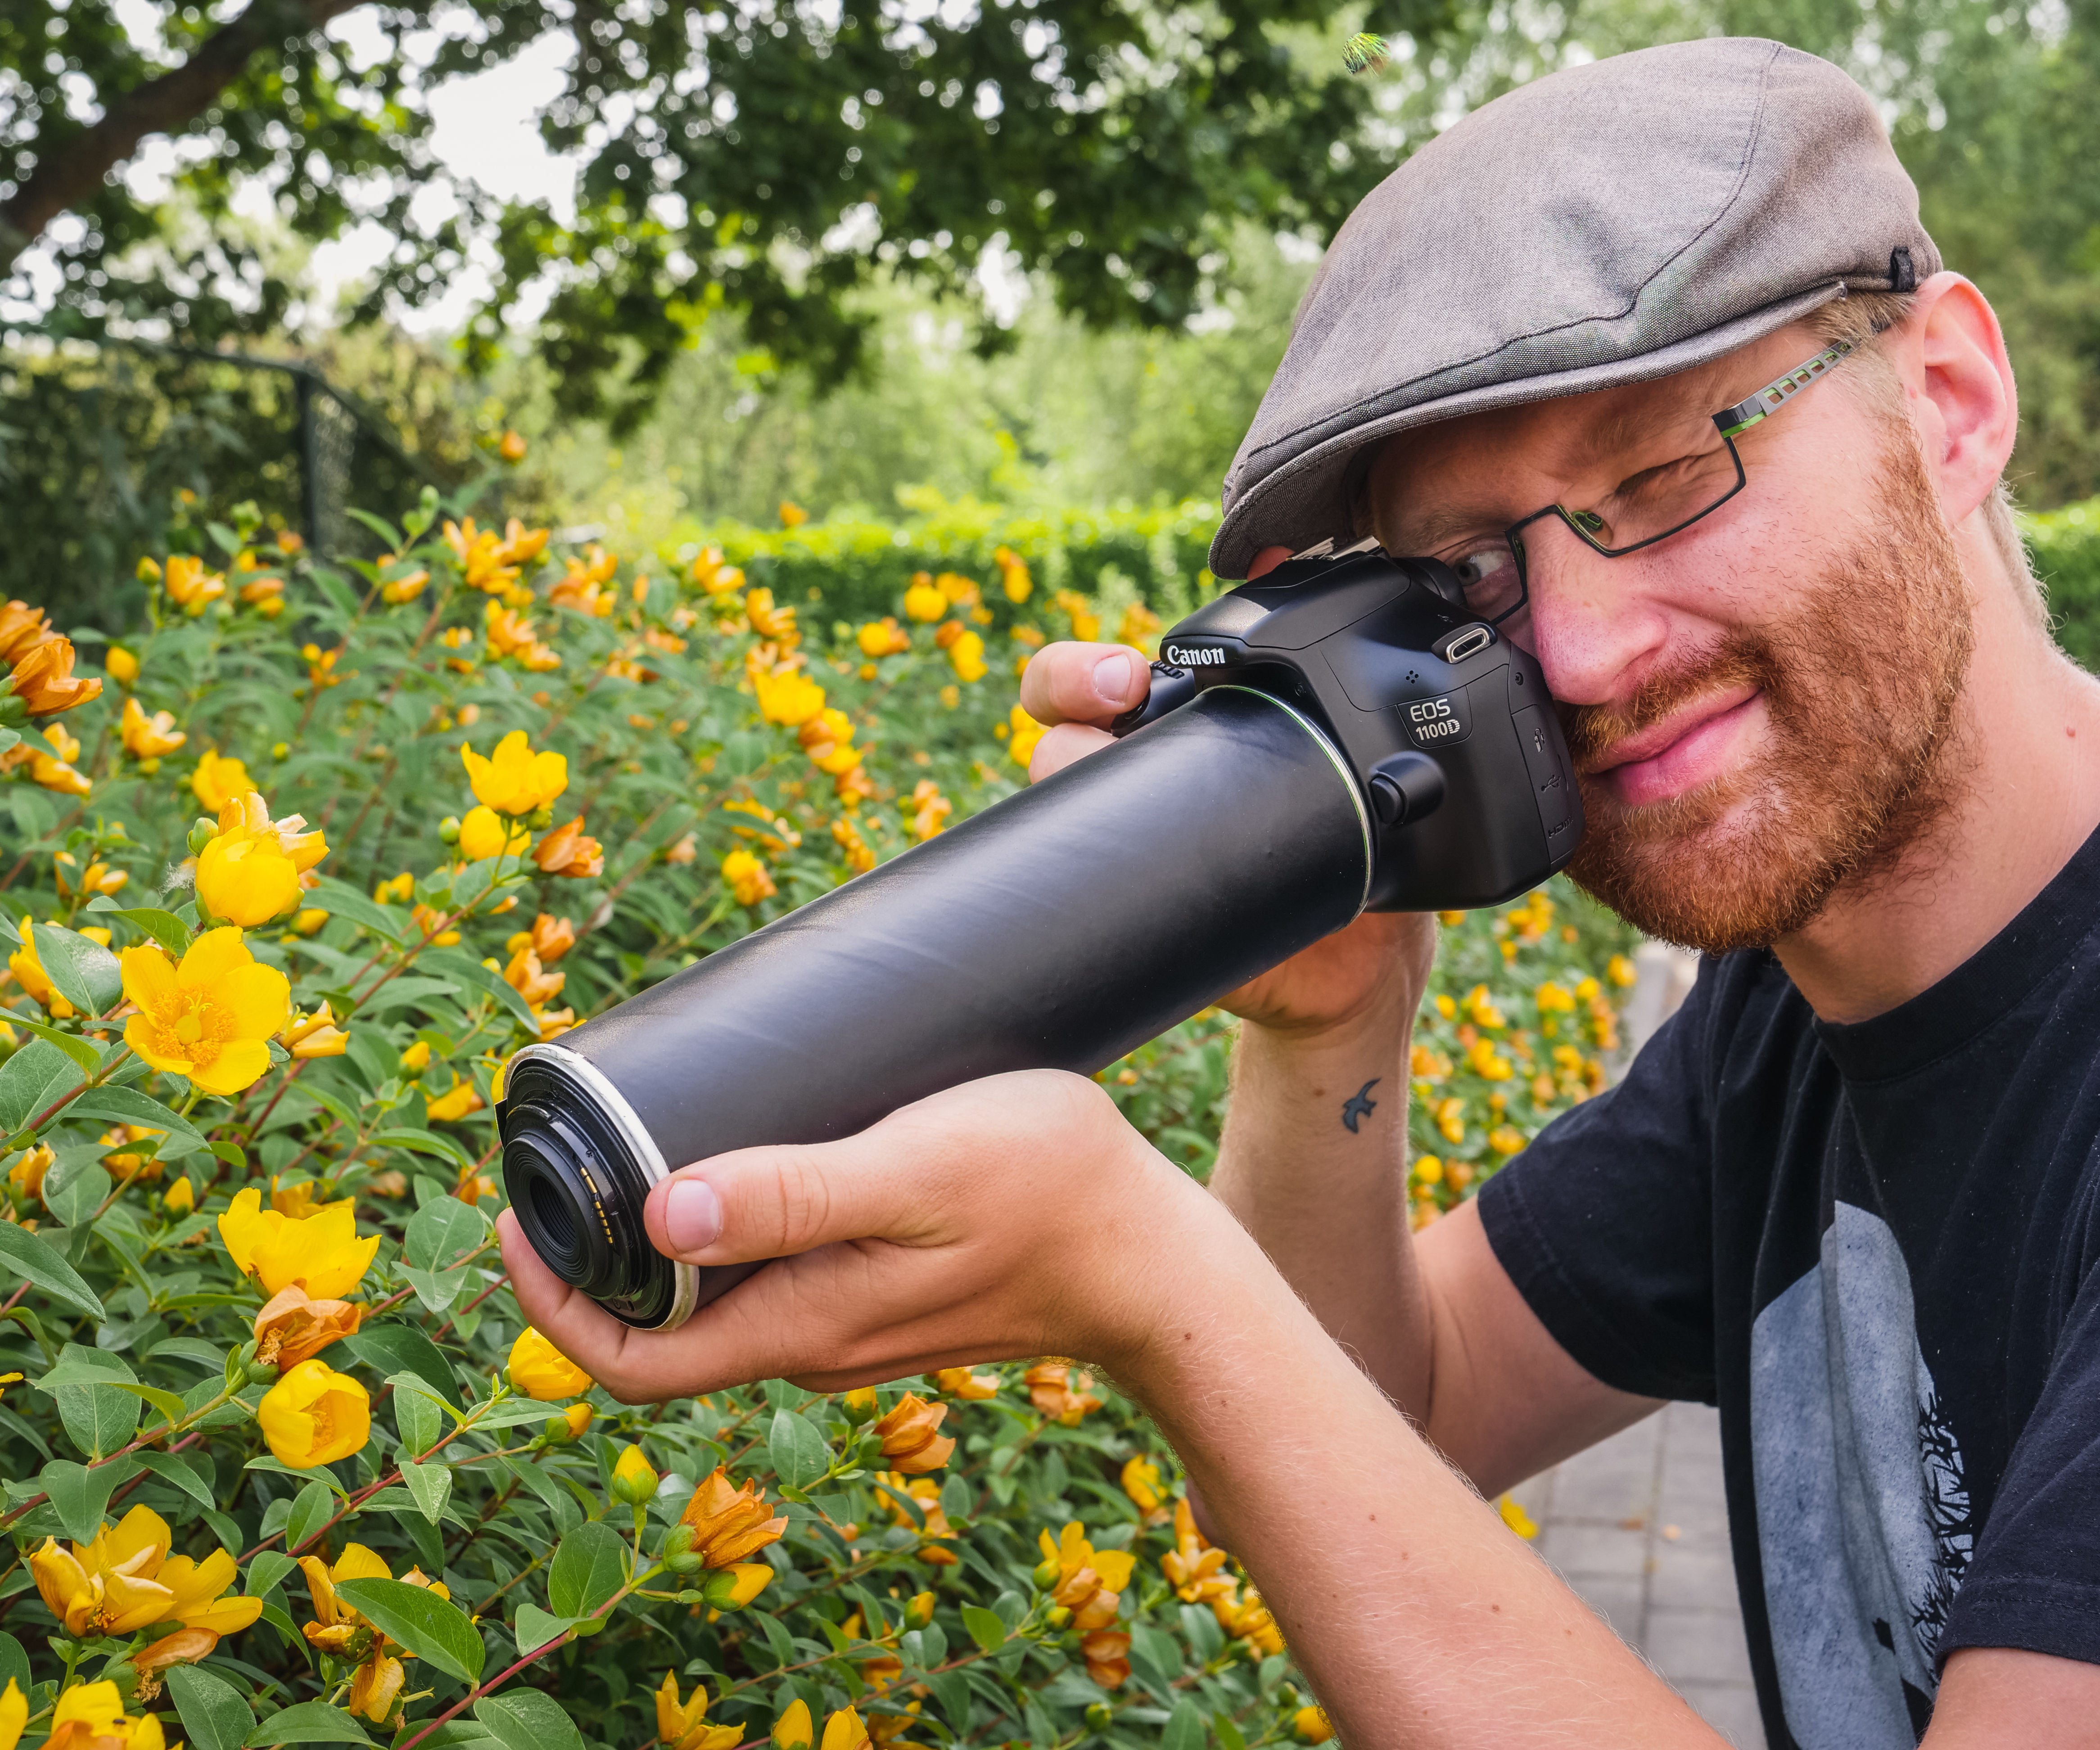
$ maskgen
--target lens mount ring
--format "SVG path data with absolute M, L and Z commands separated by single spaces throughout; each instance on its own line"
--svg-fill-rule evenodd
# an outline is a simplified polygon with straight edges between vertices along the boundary
M 615 1129 L 652 1187 L 669 1177 L 669 1171 L 653 1138 L 614 1083 L 592 1062 L 580 1053 L 558 1043 L 535 1043 L 522 1047 L 510 1059 L 505 1072 L 506 1092 L 518 1066 L 537 1060 L 580 1085 Z M 668 1260 L 673 1272 L 673 1303 L 660 1320 L 643 1329 L 674 1329 L 690 1318 L 698 1303 L 699 1272 L 693 1265 Z
M 1357 902 L 1357 916 L 1369 902 L 1375 871 L 1375 839 L 1373 821 L 1357 778 L 1347 760 L 1326 733 L 1308 717 L 1274 694 L 1258 688 L 1227 682 L 1206 690 L 1244 692 L 1273 706 L 1295 721 L 1321 749 L 1335 769 L 1353 808 L 1361 837 L 1365 871 L 1362 893 Z M 528 1047 L 521 1051 L 544 1051 L 549 1047 Z

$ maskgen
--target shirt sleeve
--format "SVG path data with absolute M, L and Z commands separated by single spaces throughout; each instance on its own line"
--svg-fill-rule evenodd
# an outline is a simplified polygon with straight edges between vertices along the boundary
M 1594 1377 L 1620 1391 L 1655 1398 L 1716 1402 L 1710 1136 L 1705 1072 L 1718 978 L 1714 962 L 1705 962 L 1686 1003 L 1648 1041 L 1619 1085 L 1553 1120 L 1512 1162 L 1484 1184 L 1477 1199 L 1492 1249 L 1527 1302 L 1562 1347 Z
M 1937 1646 L 1940 1660 L 1961 1647 L 2010 1647 L 2100 1664 L 2100 1267 L 2088 1267 L 2056 1342 L 2040 1396 L 2018 1438 Z M 2089 1229 L 2093 1212 L 2089 1196 L 2085 1213 Z

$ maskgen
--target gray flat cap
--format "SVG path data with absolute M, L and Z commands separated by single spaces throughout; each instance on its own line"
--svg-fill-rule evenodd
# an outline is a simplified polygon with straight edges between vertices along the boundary
M 1330 536 L 1350 536 L 1349 495 L 1372 445 L 1392 433 L 1469 412 L 1654 378 L 1710 360 L 1791 322 L 1846 291 L 1908 290 L 1941 267 L 1939 253 L 1919 222 L 1917 197 L 1867 93 L 1832 64 L 1774 42 L 1720 37 L 1655 47 L 1560 72 L 1498 98 L 1424 146 L 1369 195 L 1338 233 L 1305 298 L 1290 344 L 1228 476 L 1211 566 L 1220 577 L 1241 578 L 1261 547 L 1303 549 Z

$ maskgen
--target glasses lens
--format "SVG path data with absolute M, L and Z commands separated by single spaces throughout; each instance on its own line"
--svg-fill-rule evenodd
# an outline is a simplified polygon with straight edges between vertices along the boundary
M 1518 558 L 1509 540 L 1502 536 L 1474 540 L 1445 559 L 1462 586 L 1467 610 L 1476 617 L 1493 623 L 1504 617 L 1524 601 L 1525 590 Z
M 1734 493 L 1743 478 L 1734 449 L 1716 433 L 1713 447 L 1631 476 L 1604 499 L 1578 510 L 1557 506 L 1568 525 L 1588 544 L 1606 553 L 1622 550 L 1654 540 L 1701 517 Z

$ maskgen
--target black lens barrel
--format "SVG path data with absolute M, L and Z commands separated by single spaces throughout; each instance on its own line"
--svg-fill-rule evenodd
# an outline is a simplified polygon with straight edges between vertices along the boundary
M 660 1258 L 641 1231 L 640 1204 L 663 1171 L 745 1145 L 821 1141 L 854 1133 L 906 1104 L 968 1080 L 1033 1067 L 1092 1073 L 1350 920 L 1363 906 L 1371 875 L 1372 829 L 1357 783 L 1324 735 L 1291 707 L 1256 690 L 1215 686 L 1183 708 L 765 927 L 547 1046 L 528 1047 L 511 1062 L 501 1114 L 510 1198 L 525 1232 L 549 1267 L 634 1325 L 674 1325 L 757 1267 L 696 1272 Z

